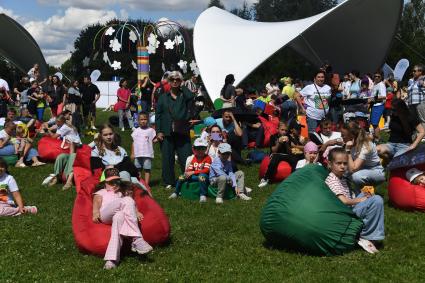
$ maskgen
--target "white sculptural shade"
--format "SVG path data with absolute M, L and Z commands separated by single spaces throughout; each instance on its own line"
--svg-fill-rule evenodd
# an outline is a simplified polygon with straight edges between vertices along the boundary
M 47 65 L 44 57 L 37 43 L 27 30 L 14 20 L 5 14 L 0 14 L 0 33 L 3 39 L 0 43 L 0 54 L 8 60 L 20 70 L 26 74 L 31 69 L 35 63 L 39 63 L 40 71 L 43 77 L 47 75 Z
M 400 17 L 403 5 L 403 0 L 347 0 L 333 8 L 320 14 L 307 18 L 293 21 L 273 23 L 256 22 L 244 20 L 226 11 L 213 7 L 206 10 L 197 19 L 194 29 L 194 52 L 201 76 L 210 97 L 213 101 L 220 96 L 220 91 L 224 83 L 224 79 L 227 74 L 234 74 L 237 85 L 268 58 L 285 46 L 289 46 L 317 67 L 321 66 L 325 60 L 333 66 L 334 70 L 342 73 L 355 69 L 363 73 L 376 71 L 382 65 L 393 39 Z

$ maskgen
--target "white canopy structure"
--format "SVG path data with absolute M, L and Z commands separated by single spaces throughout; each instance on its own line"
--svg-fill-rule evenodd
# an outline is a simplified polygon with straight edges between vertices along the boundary
M 0 33 L 2 37 L 0 44 L 0 55 L 4 57 L 24 73 L 26 73 L 32 68 L 35 63 L 38 63 L 40 68 L 40 72 L 43 76 L 47 76 L 47 65 L 44 57 L 37 43 L 27 30 L 14 20 L 5 14 L 0 14 Z
M 266 23 L 262 22 L 247 21 L 223 10 L 213 7 L 206 10 L 197 19 L 194 29 L 194 51 L 199 70 L 208 93 L 213 101 L 220 96 L 220 91 L 224 83 L 224 79 L 227 74 L 234 74 L 236 86 L 262 63 L 283 47 L 289 46 L 317 67 L 322 66 L 324 61 L 328 61 L 336 72 L 345 72 L 355 68 L 363 73 L 376 71 L 383 63 L 391 44 L 400 18 L 403 6 L 403 0 L 346 0 L 335 7 L 318 15 L 296 21 Z

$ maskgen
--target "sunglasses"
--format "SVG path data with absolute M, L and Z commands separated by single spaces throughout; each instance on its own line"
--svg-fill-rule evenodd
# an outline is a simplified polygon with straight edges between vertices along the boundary
M 181 82 L 181 79 L 179 78 L 170 78 L 170 81 L 173 82 Z

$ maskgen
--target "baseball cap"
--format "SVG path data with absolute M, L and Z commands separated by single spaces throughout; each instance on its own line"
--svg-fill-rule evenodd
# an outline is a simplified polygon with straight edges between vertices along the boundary
M 221 143 L 218 147 L 218 151 L 221 153 L 231 153 L 232 151 L 231 146 L 227 143 Z
M 209 117 L 205 118 L 203 122 L 205 125 L 205 126 L 209 127 L 214 125 L 216 124 L 216 120 L 212 117 Z
M 207 141 L 201 138 L 197 138 L 194 142 L 194 147 L 207 147 L 208 145 Z
M 410 181 L 408 182 L 413 182 L 414 179 L 419 176 L 423 174 L 424 174 L 424 172 L 416 168 L 413 168 L 409 169 L 406 173 L 406 178 Z

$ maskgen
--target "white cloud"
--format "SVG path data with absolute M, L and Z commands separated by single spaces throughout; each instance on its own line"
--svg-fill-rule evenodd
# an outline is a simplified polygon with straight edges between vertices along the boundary
M 73 47 L 73 43 L 81 30 L 85 27 L 92 24 L 100 23 L 102 24 L 118 16 L 114 11 L 97 10 L 83 9 L 71 7 L 66 9 L 63 15 L 54 15 L 44 21 L 30 21 L 24 24 L 24 26 L 35 39 L 41 48 L 46 59 L 47 63 L 57 66 L 62 64 L 70 56 L 70 52 Z
M 16 20 L 20 19 L 19 18 L 19 16 L 15 14 L 14 13 L 12 10 L 4 8 L 5 7 L 0 6 L 0 14 L 3 13 L 12 18 Z
M 160 1 L 156 0 L 84 0 L 38 0 L 39 4 L 50 5 L 58 5 L 68 7 L 72 6 L 73 7 L 95 9 L 104 9 L 113 5 L 118 4 L 122 6 L 126 6 L 132 9 L 162 11 L 168 11 L 171 9 L 175 11 L 189 10 L 193 11 L 206 9 L 210 0 L 164 0 Z M 222 2 L 227 9 L 229 9 L 242 6 L 244 0 L 222 0 Z M 257 0 L 247 0 L 248 5 L 259 1 Z

